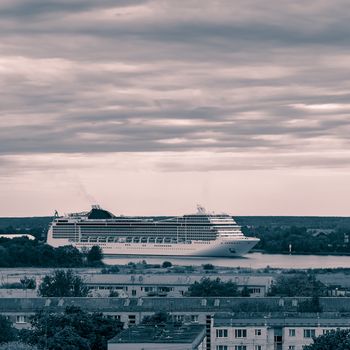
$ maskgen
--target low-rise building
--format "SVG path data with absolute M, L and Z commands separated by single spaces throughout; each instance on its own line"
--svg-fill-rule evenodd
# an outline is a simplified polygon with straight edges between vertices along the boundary
M 132 274 L 94 274 L 84 276 L 85 282 L 91 290 L 91 296 L 100 297 L 108 296 L 111 291 L 117 291 L 120 297 L 144 297 L 151 296 L 183 297 L 187 293 L 189 288 L 193 283 L 198 282 L 203 278 L 203 274 L 140 274 L 136 275 Z M 236 283 L 239 291 L 246 287 L 251 297 L 265 297 L 270 290 L 274 280 L 272 276 L 264 275 L 214 275 L 206 274 L 204 277 L 212 279 L 220 278 L 221 281 L 226 282 L 231 281 Z
M 302 350 L 304 346 L 313 343 L 313 338 L 327 333 L 332 330 L 345 329 L 350 328 L 350 314 L 344 315 L 337 313 L 323 313 L 317 314 L 295 313 L 255 313 L 251 314 L 247 313 L 230 313 L 226 314 L 217 314 L 213 316 L 211 331 L 211 342 L 212 350 Z
M 295 327 L 301 327 L 300 334 L 304 334 L 304 329 L 313 329 L 318 318 L 322 327 L 315 328 L 315 335 L 320 334 L 319 330 L 347 327 L 347 323 L 350 318 L 350 298 L 320 298 L 320 306 L 323 311 L 317 319 L 317 314 L 311 317 L 313 324 L 300 324 L 300 319 L 307 318 L 307 313 L 298 313 L 302 304 L 311 298 L 299 297 L 290 297 L 246 298 L 242 297 L 230 298 L 225 297 L 221 298 L 209 297 L 205 298 L 195 297 L 172 298 L 152 297 L 145 298 L 0 298 L 0 313 L 6 316 L 13 323 L 16 328 L 30 328 L 30 317 L 40 310 L 51 312 L 63 312 L 66 307 L 73 306 L 79 307 L 87 312 L 101 312 L 105 317 L 119 320 L 123 323 L 125 328 L 140 324 L 145 316 L 151 316 L 160 311 L 168 313 L 173 321 L 178 322 L 203 325 L 206 329 L 206 350 L 252 350 L 249 346 L 253 344 L 244 344 L 247 337 L 241 332 L 240 343 L 225 343 L 229 336 L 216 336 L 216 330 L 213 334 L 214 327 L 220 328 L 217 317 L 215 327 L 211 320 L 215 314 L 231 314 L 223 319 L 227 324 L 221 328 L 227 328 L 237 324 L 239 329 L 255 329 L 261 329 L 262 334 L 269 337 L 269 341 L 278 343 L 278 339 L 287 339 L 281 329 L 293 328 L 293 323 L 288 323 L 288 327 L 283 325 L 282 320 L 287 319 L 294 322 Z M 275 327 L 272 322 L 275 315 L 279 315 L 279 324 Z M 266 350 L 255 346 L 269 344 L 265 342 L 264 344 L 255 344 L 253 349 L 254 350 Z M 290 350 L 301 350 L 293 347 L 298 345 L 290 343 L 291 348 L 282 348 Z M 268 333 L 272 326 L 276 331 Z M 305 331 L 306 336 L 314 333 Z M 259 324 L 256 324 L 258 318 Z
M 140 325 L 131 327 L 128 329 L 123 331 L 108 342 L 108 350 L 165 350 L 206 350 L 206 332 L 204 326 L 196 325 L 185 325 L 167 324 L 160 326 L 154 326 Z

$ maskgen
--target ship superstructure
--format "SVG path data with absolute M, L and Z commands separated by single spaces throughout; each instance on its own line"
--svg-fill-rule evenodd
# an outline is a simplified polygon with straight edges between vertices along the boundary
M 48 233 L 48 244 L 54 246 L 73 245 L 80 249 L 88 249 L 95 245 L 99 245 L 105 255 L 141 255 L 178 256 L 239 256 L 248 252 L 260 239 L 244 236 L 239 226 L 228 214 L 217 214 L 207 213 L 200 205 L 196 214 L 172 217 L 163 217 L 159 218 L 149 217 L 116 216 L 98 206 L 94 206 L 90 212 L 75 213 L 62 217 L 56 216 L 50 226 Z

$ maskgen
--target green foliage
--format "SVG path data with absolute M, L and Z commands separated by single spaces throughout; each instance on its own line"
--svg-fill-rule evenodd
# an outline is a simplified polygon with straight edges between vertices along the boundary
M 224 282 L 221 281 L 219 277 L 213 280 L 209 278 L 203 278 L 200 282 L 196 282 L 189 287 L 188 291 L 188 295 L 192 297 L 216 297 L 214 296 L 223 297 L 229 297 L 238 296 L 239 294 L 237 289 L 237 285 L 232 281 Z
M 103 268 L 102 270 L 101 268 L 101 273 L 104 274 L 116 274 L 120 272 L 120 270 L 118 266 L 114 265 L 112 266 Z
M 313 313 L 322 312 L 322 306 L 320 305 L 320 301 L 318 296 L 313 296 L 310 300 L 306 300 L 298 304 L 298 311 L 301 312 L 308 312 Z
M 168 261 L 164 261 L 162 265 L 162 268 L 168 268 L 172 267 L 172 263 Z
M 313 344 L 303 347 L 304 350 L 350 350 L 350 330 L 340 330 L 338 331 L 332 331 L 324 335 L 320 336 L 315 339 Z
M 204 270 L 214 270 L 215 269 L 214 265 L 207 263 L 209 264 L 203 264 L 202 266 Z
M 42 311 L 38 313 L 33 317 L 32 324 L 32 328 L 27 336 L 29 343 L 36 345 L 40 348 L 44 348 L 48 350 L 107 350 L 107 341 L 119 333 L 123 327 L 120 321 L 104 318 L 102 313 L 89 314 L 76 307 L 67 307 L 64 313 L 50 313 Z
M 85 297 L 88 293 L 88 289 L 85 285 L 81 277 L 77 275 L 71 270 L 56 270 L 50 275 L 46 275 L 43 280 L 39 287 L 39 295 L 45 297 Z
M 296 274 L 292 275 L 283 275 L 278 278 L 276 282 L 272 287 L 270 295 L 294 297 L 292 296 L 310 296 L 308 297 L 316 296 L 320 296 L 324 295 L 326 290 L 326 286 L 316 279 L 314 275 L 300 274 Z
M 0 344 L 6 342 L 12 341 L 15 340 L 16 336 L 16 332 L 11 323 L 5 316 L 1 315 L 0 316 Z
M 145 316 L 142 321 L 142 324 L 148 325 L 155 326 L 163 325 L 170 321 L 170 319 L 171 319 L 169 314 L 165 312 L 158 312 L 151 316 Z
M 109 297 L 118 297 L 119 295 L 118 291 L 116 290 L 110 290 L 109 295 Z
M 254 236 L 260 238 L 260 241 L 255 248 L 260 249 L 268 253 L 288 253 L 290 243 L 292 248 L 292 253 L 305 253 L 309 254 L 330 253 L 339 254 L 346 253 L 350 253 L 350 243 L 345 240 L 346 235 L 350 235 L 349 225 L 347 228 L 336 227 L 338 226 L 331 227 L 331 232 L 322 233 L 322 231 L 315 233 L 317 231 L 307 230 L 312 226 L 277 226 L 271 223 L 270 225 L 261 226 L 243 227 L 242 230 L 248 236 Z M 322 223 L 322 218 L 318 218 Z M 315 226 L 318 227 L 326 227 L 324 226 Z
M 13 341 L 15 342 L 10 342 L 1 344 L 0 346 L 0 350 L 37 350 L 39 349 L 35 346 L 30 345 L 23 342 Z
M 25 277 L 20 280 L 20 282 L 23 287 L 23 289 L 35 289 L 36 287 L 36 283 L 35 278 L 29 278 L 25 276 Z
M 241 291 L 241 296 L 244 297 L 249 297 L 250 295 L 250 294 L 249 290 L 247 286 L 244 286 L 242 290 Z
M 93 246 L 89 251 L 87 255 L 87 260 L 89 265 L 92 266 L 96 266 L 104 264 L 102 262 L 103 257 L 102 250 L 100 246 Z
M 8 238 L 0 238 L 0 267 L 27 267 L 25 266 L 34 267 L 79 267 L 84 266 L 83 259 L 83 254 L 77 249 L 72 246 L 66 246 L 55 248 L 35 240 L 31 240 L 21 237 L 23 238 L 6 239 Z

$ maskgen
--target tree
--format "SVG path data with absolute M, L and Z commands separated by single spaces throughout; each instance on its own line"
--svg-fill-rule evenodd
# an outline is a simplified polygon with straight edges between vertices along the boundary
M 107 341 L 119 333 L 122 329 L 122 324 L 120 321 L 103 317 L 102 313 L 96 313 L 90 314 L 77 307 L 67 307 L 63 313 L 50 313 L 46 311 L 40 311 L 34 316 L 31 323 L 32 328 L 27 335 L 29 343 L 36 345 L 40 348 L 44 348 L 48 350 L 61 350 L 65 349 L 74 350 L 107 350 Z
M 110 290 L 109 295 L 109 297 L 119 297 L 119 292 L 116 290 Z
M 142 321 L 142 324 L 154 326 L 157 326 L 168 323 L 170 320 L 170 315 L 166 312 L 161 311 L 150 316 L 145 316 Z
M 319 296 L 325 294 L 326 287 L 320 281 L 316 280 L 315 275 L 300 274 L 296 274 L 291 276 L 280 276 L 277 280 L 276 284 L 272 286 L 271 291 L 271 295 L 278 295 L 291 297 L 296 296 L 310 296 L 310 297 L 318 295 Z
M 94 266 L 103 264 L 102 261 L 103 257 L 102 250 L 100 246 L 93 246 L 89 251 L 87 255 L 87 258 L 88 264 Z
M 68 326 L 60 330 L 56 333 L 46 339 L 45 340 L 45 349 L 54 350 L 90 350 L 91 348 L 88 340 L 84 338 L 77 333 L 74 328 Z
M 214 268 L 214 265 L 207 263 L 209 264 L 204 264 L 202 265 L 203 269 L 207 271 L 212 270 L 214 270 L 215 266 Z
M 172 267 L 172 263 L 168 261 L 164 261 L 162 265 L 162 268 L 168 268 Z
M 196 282 L 189 287 L 188 291 L 188 295 L 194 297 L 216 297 L 214 296 L 222 297 L 226 296 L 227 297 L 238 296 L 239 294 L 237 288 L 237 286 L 233 281 L 223 282 L 219 278 L 212 280 L 209 278 L 203 278 L 200 282 Z
M 38 295 L 45 297 L 85 297 L 88 293 L 88 289 L 85 285 L 81 277 L 77 275 L 71 270 L 56 270 L 50 275 L 46 275 L 43 280 L 39 287 Z
M 338 331 L 332 331 L 324 335 L 318 337 L 314 339 L 314 343 L 310 345 L 303 347 L 304 350 L 326 350 L 324 349 L 331 350 L 350 350 L 350 330 L 340 330 Z
M 2 315 L 0 315 L 0 344 L 2 343 L 11 341 L 15 339 L 16 337 L 16 332 L 11 323 L 7 318 Z
M 245 285 L 241 291 L 241 296 L 244 297 L 248 297 L 250 296 L 250 292 L 247 286 Z
M 25 276 L 24 278 L 20 279 L 20 282 L 23 287 L 23 289 L 35 289 L 36 287 L 36 283 L 35 278 L 29 278 Z
M 311 312 L 313 313 L 322 312 L 322 306 L 321 306 L 319 297 L 316 295 L 311 298 L 311 299 L 303 301 L 298 304 L 298 311 L 301 312 Z
M 39 349 L 35 346 L 30 345 L 22 342 L 14 341 L 15 342 L 10 342 L 1 344 L 0 346 L 0 350 L 37 350 Z

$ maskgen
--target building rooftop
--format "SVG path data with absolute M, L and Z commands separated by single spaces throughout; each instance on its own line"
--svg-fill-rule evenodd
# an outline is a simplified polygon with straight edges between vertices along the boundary
M 248 313 L 255 312 L 263 312 L 268 313 L 279 312 L 283 313 L 290 312 L 299 312 L 298 307 L 299 303 L 308 299 L 304 297 L 300 298 L 258 297 L 257 298 L 251 297 L 247 298 L 241 297 L 196 297 L 168 298 L 156 297 L 134 298 L 112 298 L 108 297 L 102 298 L 38 298 L 0 298 L 0 313 L 9 312 L 33 312 L 43 309 L 54 311 L 64 310 L 68 306 L 78 306 L 89 312 L 127 312 L 131 313 L 140 312 L 157 312 L 161 311 L 172 312 L 204 312 L 208 313 L 229 312 L 244 312 Z M 350 312 L 350 298 L 346 297 L 328 297 L 326 298 L 320 298 L 320 303 L 324 312 L 333 312 L 345 314 Z
M 287 326 L 291 327 L 295 326 L 318 327 L 326 327 L 330 325 L 342 327 L 350 327 L 350 313 L 346 316 L 342 314 L 336 313 L 280 313 L 218 313 L 214 315 L 214 327 L 233 327 L 256 326 L 279 327 L 285 327 Z
M 177 326 L 174 324 L 168 324 L 161 326 L 140 325 L 131 327 L 128 329 L 123 331 L 118 335 L 110 340 L 109 343 L 180 343 L 187 343 L 191 344 L 197 341 L 202 341 L 205 336 L 205 327 L 201 325 L 185 325 Z
M 198 274 L 194 273 L 189 275 L 179 274 L 139 274 L 135 275 L 127 274 L 92 274 L 89 276 L 85 276 L 85 282 L 89 285 L 114 285 L 112 284 L 135 285 L 190 285 L 197 281 L 198 283 L 203 277 L 203 274 Z M 274 278 L 270 276 L 234 275 L 220 275 L 219 277 L 221 281 L 226 282 L 231 280 L 239 285 L 258 286 L 270 286 Z M 218 278 L 218 275 L 214 275 L 206 274 L 204 277 L 207 278 L 214 279 Z

